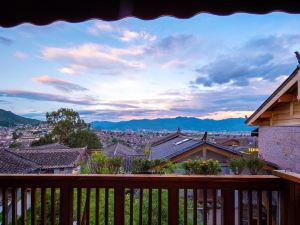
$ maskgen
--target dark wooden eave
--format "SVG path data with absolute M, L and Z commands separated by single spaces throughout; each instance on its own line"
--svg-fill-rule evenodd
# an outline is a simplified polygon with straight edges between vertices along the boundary
M 199 13 L 208 13 L 218 15 L 228 15 L 240 12 L 246 13 L 263 14 L 278 11 L 289 13 L 300 13 L 300 5 L 298 1 L 292 0 L 214 0 L 140 0 L 104 0 L 92 1 L 90 0 L 82 1 L 59 0 L 61 1 L 49 0 L 24 0 L 20 1 L 14 0 L 5 0 L 0 2 L 0 26 L 5 27 L 12 27 L 26 22 L 38 25 L 45 25 L 57 21 L 79 22 L 91 19 L 100 19 L 109 21 L 121 19 L 125 17 L 135 17 L 146 20 L 153 19 L 163 16 L 171 16 L 179 18 L 189 18 Z

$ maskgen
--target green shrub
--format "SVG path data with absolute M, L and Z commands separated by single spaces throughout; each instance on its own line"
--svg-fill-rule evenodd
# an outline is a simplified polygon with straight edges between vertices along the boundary
M 246 166 L 247 161 L 246 160 L 244 157 L 238 157 L 240 158 L 235 158 L 230 160 L 229 162 L 229 166 L 231 170 L 232 170 L 235 175 L 237 175 L 241 174 L 244 169 Z
M 257 175 L 259 171 L 263 168 L 265 164 L 264 161 L 263 161 L 256 156 L 253 156 L 248 159 L 246 164 L 248 169 L 249 169 L 251 175 Z
M 139 158 L 138 158 L 134 160 L 133 159 L 132 172 L 132 173 L 137 174 L 146 173 L 150 173 L 152 162 L 151 164 L 151 160 Z
M 108 157 L 101 152 L 98 151 L 93 153 L 92 154 L 88 170 L 89 173 L 104 174 L 116 174 L 121 173 L 122 170 L 123 160 L 121 157 Z
M 210 159 L 208 160 L 194 160 L 186 161 L 182 163 L 182 166 L 186 174 L 197 174 L 212 175 L 217 174 L 221 172 L 221 168 L 219 162 L 220 161 Z
M 46 134 L 45 136 L 40 138 L 40 139 L 33 141 L 32 141 L 31 145 L 32 147 L 37 146 L 45 145 L 50 144 L 52 144 L 58 141 L 56 140 L 55 140 L 51 134 Z
M 147 173 L 157 174 L 172 173 L 175 171 L 176 167 L 176 165 L 171 162 L 167 161 L 164 161 L 160 159 L 155 159 L 153 160 L 138 158 L 133 161 L 133 166 L 132 173 L 137 174 L 142 174 L 144 173 L 149 174 Z
M 123 164 L 123 159 L 120 157 L 108 157 L 107 160 L 106 164 L 108 169 L 109 173 L 116 174 L 121 173 L 121 169 Z

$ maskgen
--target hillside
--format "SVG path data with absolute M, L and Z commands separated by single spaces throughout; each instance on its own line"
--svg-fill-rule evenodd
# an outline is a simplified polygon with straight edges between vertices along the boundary
M 32 125 L 40 123 L 41 121 L 33 119 L 31 119 L 19 116 L 9 111 L 8 111 L 1 109 L 0 110 L 0 126 L 8 127 L 13 126 L 15 126 L 19 124 L 30 124 Z
M 224 131 L 231 132 L 237 132 L 252 131 L 256 127 L 250 127 L 244 124 L 245 118 L 232 118 L 220 120 L 204 119 L 200 119 L 192 117 L 177 117 L 175 118 L 162 118 L 150 120 L 146 119 L 140 120 L 135 120 L 115 122 L 101 121 L 96 121 L 91 123 L 91 126 L 96 129 L 111 130 L 118 130 L 123 131 L 127 129 L 133 130 L 135 131 L 144 129 L 156 131 L 163 130 L 173 131 L 179 128 L 183 130 L 196 131 L 201 131 L 220 132 Z

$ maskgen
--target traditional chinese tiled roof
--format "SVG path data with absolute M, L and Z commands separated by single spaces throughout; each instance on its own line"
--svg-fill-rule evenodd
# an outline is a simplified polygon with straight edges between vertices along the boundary
M 41 166 L 36 163 L 21 156 L 13 152 L 2 149 L 0 149 L 0 173 L 34 173 L 38 172 L 41 168 Z
M 140 156 L 142 155 L 136 152 L 136 151 L 129 147 L 120 143 L 116 143 L 116 144 L 111 145 L 104 149 L 103 151 L 109 156 L 114 156 L 129 157 Z
M 159 144 L 155 144 L 155 145 L 151 147 L 150 159 L 170 159 L 186 152 L 190 150 L 205 144 L 218 148 L 223 151 L 225 151 L 235 155 L 241 155 L 243 154 L 233 149 L 204 140 L 197 140 L 189 138 L 181 134 L 177 134 L 179 135 L 174 135 L 174 137 L 173 138 L 169 138 L 170 136 L 164 140 L 161 140 Z
M 20 149 L 14 150 L 14 153 L 18 155 L 30 160 L 36 163 L 41 166 L 42 169 L 68 168 L 70 168 L 75 167 L 79 165 L 86 151 L 86 148 L 77 148 L 71 149 L 73 148 L 57 149 L 42 149 L 44 150 L 31 148 L 32 149 Z

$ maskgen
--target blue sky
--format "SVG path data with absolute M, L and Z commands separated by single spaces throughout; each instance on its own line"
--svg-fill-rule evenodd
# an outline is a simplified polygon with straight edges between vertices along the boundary
M 93 20 L 75 24 L 63 22 L 58 22 L 42 27 L 29 24 L 24 24 L 11 28 L 0 28 L 0 108 L 33 118 L 43 119 L 45 112 L 55 110 L 61 107 L 77 109 L 87 121 L 98 120 L 118 121 L 132 119 L 185 116 L 217 119 L 249 116 L 298 65 L 293 52 L 300 49 L 300 16 L 281 13 L 273 13 L 265 15 L 236 14 L 224 17 L 206 14 L 197 15 L 189 19 L 178 19 L 170 17 L 163 17 L 153 20 L 145 21 L 134 18 L 127 18 L 112 22 Z

